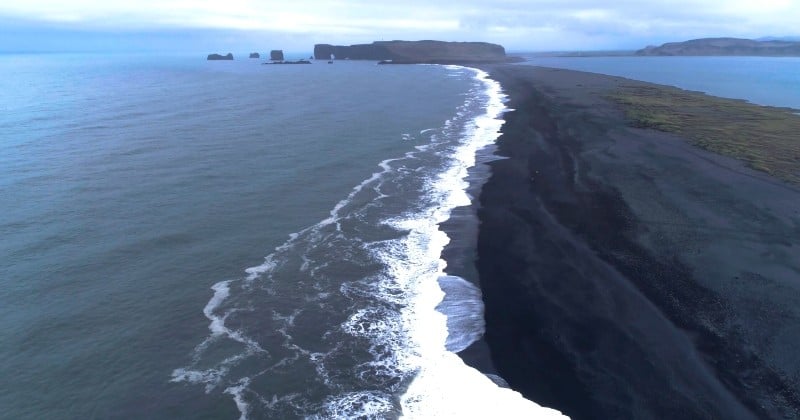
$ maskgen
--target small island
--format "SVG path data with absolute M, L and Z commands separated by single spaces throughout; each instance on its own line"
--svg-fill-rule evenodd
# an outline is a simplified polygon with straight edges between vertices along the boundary
M 232 60 L 234 59 L 232 53 L 229 53 L 225 55 L 222 55 L 214 53 L 215 54 L 210 54 L 207 56 L 207 60 L 211 61 L 218 60 Z
M 772 40 L 761 41 L 748 39 L 730 38 L 704 38 L 680 42 L 667 43 L 660 46 L 649 46 L 643 49 L 636 51 L 635 55 L 646 56 L 800 56 L 800 42 L 794 41 Z
M 253 52 L 249 54 L 249 58 L 254 59 L 252 58 L 256 59 L 260 58 L 260 54 L 257 52 Z
M 270 54 L 270 58 L 271 62 L 266 62 L 262 64 L 311 64 L 311 61 L 301 59 L 293 61 L 289 60 L 285 60 L 285 56 L 284 55 L 283 50 L 271 50 Z

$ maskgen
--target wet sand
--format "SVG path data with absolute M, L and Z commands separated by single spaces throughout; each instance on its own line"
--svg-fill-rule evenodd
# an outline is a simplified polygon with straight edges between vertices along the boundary
M 467 362 L 484 371 L 495 370 L 527 398 L 562 411 L 575 419 L 720 418 L 800 418 L 800 250 L 800 188 L 745 167 L 741 162 L 699 149 L 676 135 L 630 127 L 622 110 L 606 97 L 620 84 L 642 83 L 625 79 L 572 71 L 508 65 L 486 68 L 510 96 L 497 154 L 508 158 L 489 163 L 492 175 L 480 193 L 477 267 L 486 310 L 486 339 L 462 354 Z

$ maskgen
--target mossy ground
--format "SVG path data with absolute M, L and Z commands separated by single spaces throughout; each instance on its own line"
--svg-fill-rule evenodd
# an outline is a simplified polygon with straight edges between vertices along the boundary
M 699 147 L 744 161 L 748 166 L 800 186 L 800 117 L 795 110 L 754 105 L 740 100 L 726 99 L 664 86 L 644 85 L 622 85 L 608 96 L 622 107 L 634 127 L 649 128 L 681 135 Z

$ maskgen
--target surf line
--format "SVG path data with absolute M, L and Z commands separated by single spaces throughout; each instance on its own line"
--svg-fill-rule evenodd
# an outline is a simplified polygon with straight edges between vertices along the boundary
M 464 363 L 455 353 L 465 348 L 483 333 L 482 306 L 479 290 L 462 278 L 446 275 L 446 263 L 440 255 L 451 239 L 439 227 L 448 219 L 454 208 L 472 204 L 467 191 L 469 184 L 466 180 L 468 169 L 475 166 L 477 151 L 495 143 L 500 134 L 503 113 L 509 111 L 505 106 L 506 97 L 499 83 L 482 70 L 458 66 L 444 66 L 451 70 L 472 72 L 474 79 L 483 87 L 478 95 L 484 102 L 484 111 L 464 126 L 460 145 L 453 151 L 449 164 L 430 184 L 432 192 L 441 198 L 438 206 L 412 219 L 396 220 L 392 225 L 410 231 L 404 241 L 413 261 L 433 261 L 434 269 L 413 270 L 424 275 L 417 278 L 412 298 L 401 313 L 409 338 L 407 359 L 414 365 L 416 374 L 400 399 L 404 418 L 461 417 L 535 418 L 560 419 L 567 418 L 558 411 L 544 407 L 524 398 L 516 391 L 498 386 L 491 378 Z M 456 313 L 452 305 L 441 305 L 446 296 L 443 288 L 449 292 L 463 295 L 462 303 L 469 302 L 467 311 L 478 312 L 472 314 Z M 455 319 L 448 325 L 449 316 Z M 448 331 L 451 325 L 455 331 Z

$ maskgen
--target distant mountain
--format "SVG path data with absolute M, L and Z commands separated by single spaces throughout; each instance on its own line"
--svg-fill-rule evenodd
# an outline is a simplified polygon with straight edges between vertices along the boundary
M 800 36 L 786 36 L 778 37 L 772 36 L 769 36 L 765 37 L 757 38 L 756 41 L 787 41 L 800 42 Z
M 800 42 L 779 40 L 767 40 L 761 41 L 748 39 L 730 38 L 705 38 L 679 42 L 666 43 L 660 46 L 649 46 L 636 52 L 636 55 L 653 56 L 800 56 Z

